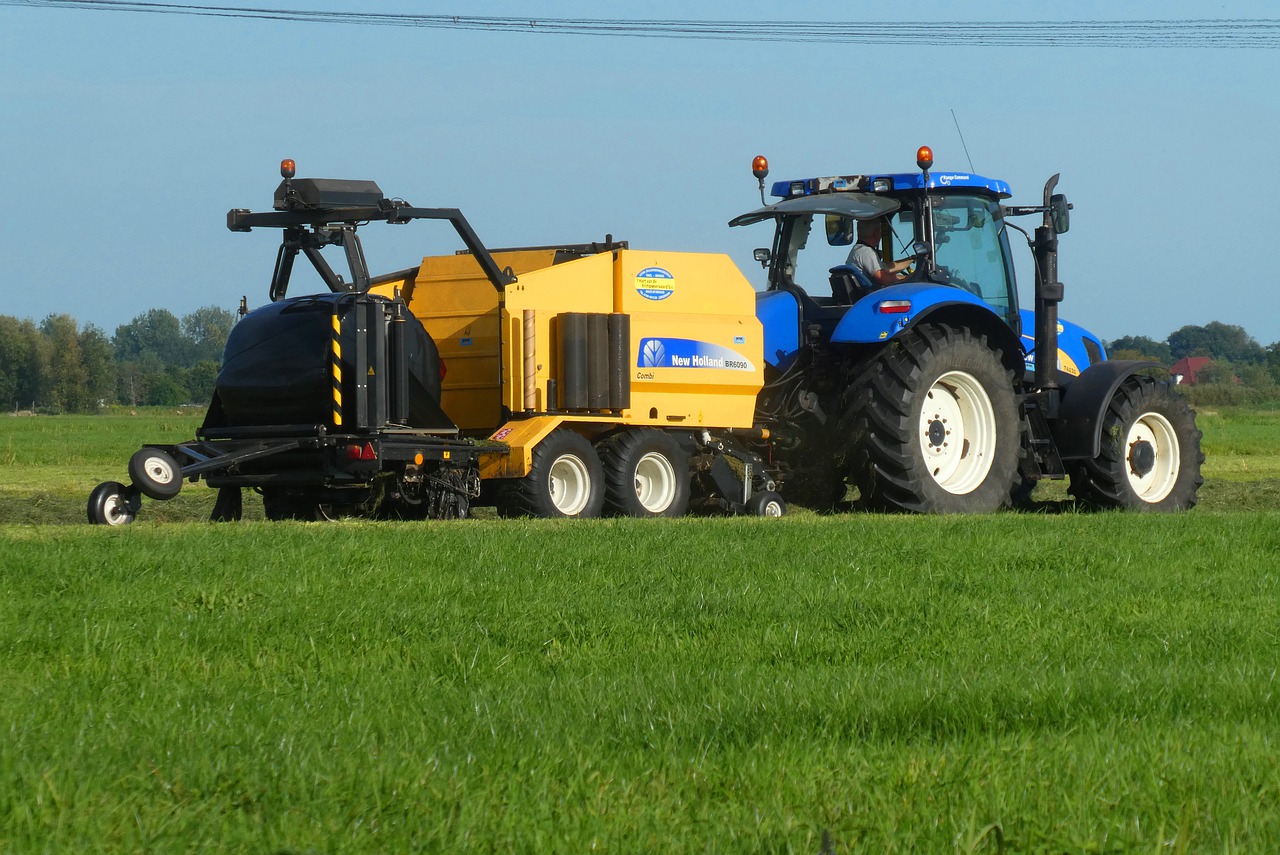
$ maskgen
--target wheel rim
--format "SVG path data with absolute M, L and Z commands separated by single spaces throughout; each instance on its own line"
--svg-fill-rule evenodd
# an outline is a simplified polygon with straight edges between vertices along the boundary
M 666 510 L 674 501 L 676 493 L 676 475 L 673 465 L 666 456 L 656 452 L 651 452 L 642 456 L 635 467 L 634 484 L 637 500 L 648 513 L 660 513 Z
M 584 462 L 578 456 L 565 454 L 556 459 L 550 468 L 549 485 L 550 500 L 558 512 L 567 516 L 576 516 L 588 505 L 591 489 L 591 481 L 589 472 Z
M 130 523 L 133 518 L 133 514 L 129 509 L 124 497 L 119 494 L 112 494 L 105 499 L 102 505 L 102 516 L 107 525 L 124 525 Z
M 953 371 L 940 376 L 925 394 L 920 416 L 919 437 L 924 460 L 930 475 L 938 485 L 952 494 L 963 495 L 973 491 L 983 482 L 991 468 L 997 444 L 997 432 L 994 408 L 987 393 L 979 381 L 967 372 Z
M 767 517 L 779 517 L 783 516 L 782 505 L 776 500 L 770 500 L 762 507 L 762 516 Z
M 1175 485 L 1179 472 L 1180 448 L 1175 430 L 1167 418 L 1159 413 L 1147 412 L 1137 418 L 1128 431 L 1125 444 L 1125 472 L 1130 486 L 1138 497 L 1145 502 L 1157 503 L 1169 496 Z
M 171 466 L 162 458 L 153 456 L 147 458 L 144 462 L 143 469 L 148 476 L 156 483 L 160 485 L 168 485 L 172 483 L 175 473 Z

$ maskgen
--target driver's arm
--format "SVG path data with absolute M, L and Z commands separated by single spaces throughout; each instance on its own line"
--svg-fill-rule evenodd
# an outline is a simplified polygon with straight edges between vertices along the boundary
M 892 267 L 879 269 L 870 274 L 869 278 L 879 286 L 884 286 L 896 284 L 902 281 L 904 277 L 900 270 L 905 269 L 905 265 L 900 267 L 896 264 Z

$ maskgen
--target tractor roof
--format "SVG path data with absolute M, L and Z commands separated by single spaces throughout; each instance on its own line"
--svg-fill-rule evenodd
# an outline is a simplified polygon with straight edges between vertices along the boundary
M 923 174 L 919 172 L 883 174 L 834 176 L 774 182 L 771 191 L 772 196 L 786 199 L 805 196 L 852 191 L 883 193 L 906 190 L 919 190 L 923 188 Z M 1002 199 L 1012 196 L 1009 186 L 1006 182 L 968 173 L 930 172 L 930 189 L 974 191 Z

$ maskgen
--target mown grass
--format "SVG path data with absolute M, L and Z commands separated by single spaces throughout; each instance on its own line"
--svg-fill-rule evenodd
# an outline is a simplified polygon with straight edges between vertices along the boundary
M 0 525 L 0 851 L 819 851 L 826 832 L 834 852 L 1258 852 L 1280 845 L 1280 768 L 1276 765 L 1280 515 L 1274 483 L 1209 474 L 1201 507 L 1186 515 L 1008 513 L 972 518 L 800 514 L 780 520 L 714 518 L 654 521 L 271 524 L 205 525 L 212 494 L 200 488 L 169 504 L 147 502 L 141 522 L 122 530 L 56 523 L 82 521 L 84 497 L 51 490 L 50 517 Z M 101 427 L 116 451 L 84 450 L 85 484 L 118 477 L 143 436 Z M 1238 445 L 1222 456 L 1266 457 L 1265 433 L 1234 432 L 1232 413 L 1205 440 Z M 0 464 L 0 493 L 21 499 L 29 476 Z

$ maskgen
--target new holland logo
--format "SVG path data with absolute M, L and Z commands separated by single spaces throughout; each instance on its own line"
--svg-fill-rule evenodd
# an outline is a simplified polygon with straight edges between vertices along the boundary
M 665 359 L 665 349 L 661 341 L 657 339 L 650 339 L 644 345 L 642 351 L 642 363 L 643 367 L 661 367 Z
M 675 280 L 673 275 L 666 269 L 659 267 L 650 267 L 642 270 L 635 276 L 635 286 L 638 293 L 646 299 L 656 301 L 665 300 L 673 294 L 675 289 Z

